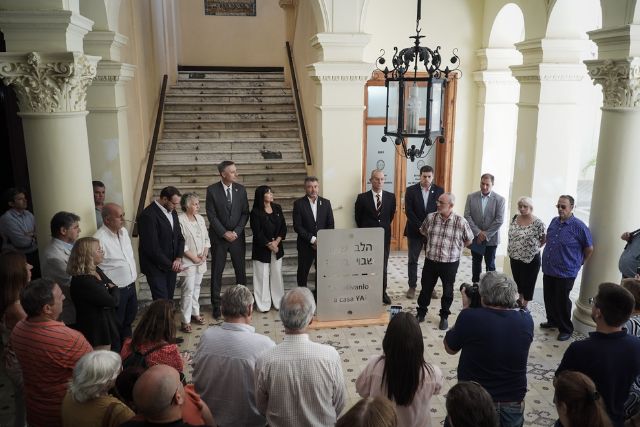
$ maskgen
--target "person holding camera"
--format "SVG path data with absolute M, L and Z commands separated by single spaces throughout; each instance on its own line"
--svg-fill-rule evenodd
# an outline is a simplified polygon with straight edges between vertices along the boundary
M 630 232 L 625 232 L 621 235 L 621 239 L 627 242 L 621 255 L 619 261 L 619 269 L 622 275 L 623 279 L 630 278 L 640 278 L 640 229 Z
M 478 287 L 482 306 L 478 308 L 465 309 L 461 311 L 454 326 L 445 335 L 444 346 L 447 353 L 453 355 L 461 351 L 458 367 L 458 381 L 475 381 L 485 388 L 491 396 L 500 420 L 500 427 L 521 427 L 524 421 L 524 400 L 527 388 L 526 368 L 529 350 L 533 339 L 533 319 L 528 311 L 517 309 L 516 302 L 518 296 L 517 285 L 503 273 L 495 272 L 488 272 L 482 276 Z

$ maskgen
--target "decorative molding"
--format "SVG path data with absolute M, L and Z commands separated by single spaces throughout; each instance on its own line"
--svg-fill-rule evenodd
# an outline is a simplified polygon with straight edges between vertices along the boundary
M 364 83 L 369 80 L 372 76 L 373 65 L 365 62 L 328 62 L 318 62 L 307 66 L 309 76 L 314 80 L 322 82 Z
M 566 64 L 539 63 L 531 65 L 518 65 L 510 67 L 514 76 L 520 83 L 541 82 L 560 82 L 583 81 L 587 76 L 587 71 L 582 63 Z
M 12 86 L 17 96 L 21 112 L 45 113 L 62 112 L 80 112 L 86 110 L 86 91 L 96 74 L 96 65 L 100 57 L 90 56 L 85 55 L 80 52 L 71 52 L 55 54 L 32 52 L 25 55 L 7 54 L 0 55 L 0 77 L 7 86 Z
M 600 84 L 603 89 L 603 107 L 608 108 L 640 108 L 640 58 L 634 57 L 617 60 L 598 60 L 584 61 L 588 68 L 588 72 L 595 84 Z

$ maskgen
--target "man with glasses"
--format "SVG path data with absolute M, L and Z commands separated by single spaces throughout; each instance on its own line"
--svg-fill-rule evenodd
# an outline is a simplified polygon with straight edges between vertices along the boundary
M 114 203 L 107 203 L 102 207 L 101 214 L 104 223 L 98 230 L 93 237 L 99 240 L 104 253 L 103 261 L 99 265 L 100 269 L 104 272 L 119 289 L 119 301 L 116 310 L 116 316 L 118 320 L 121 343 L 128 337 L 132 336 L 131 326 L 137 312 L 137 298 L 135 284 L 137 277 L 136 265 L 131 241 L 125 226 L 124 211 L 122 207 Z
M 589 228 L 580 220 L 573 215 L 574 201 L 573 197 L 568 195 L 561 195 L 556 206 L 558 213 L 558 217 L 553 218 L 547 230 L 547 241 L 542 255 L 543 289 L 546 317 L 546 321 L 539 325 L 544 329 L 558 328 L 559 333 L 557 339 L 561 341 L 568 340 L 573 332 L 573 325 L 571 319 L 571 308 L 572 304 L 569 295 L 581 266 L 589 259 L 593 251 L 592 237 Z
M 139 233 L 139 255 L 140 269 L 146 276 L 152 295 L 152 300 L 163 299 L 173 300 L 177 275 L 182 269 L 181 261 L 184 251 L 185 242 L 181 230 L 175 208 L 180 204 L 181 196 L 180 191 L 171 185 L 162 189 L 159 198 L 145 208 L 138 219 Z
M 417 318 L 420 323 L 424 321 L 432 297 L 432 293 L 438 279 L 441 279 L 443 286 L 443 294 L 441 302 L 439 330 L 444 330 L 448 328 L 448 317 L 454 294 L 453 288 L 462 249 L 470 244 L 473 238 L 473 232 L 465 218 L 453 212 L 455 198 L 452 193 L 444 193 L 437 199 L 437 212 L 429 214 L 421 226 L 420 231 L 426 238 L 426 255 L 422 273 L 421 284 L 422 288 L 418 299 Z
M 555 374 L 556 378 L 562 371 L 568 370 L 581 372 L 593 380 L 605 406 L 613 426 L 622 427 L 625 419 L 625 413 L 633 407 L 638 401 L 637 388 L 632 386 L 640 374 L 640 340 L 636 337 L 628 334 L 624 326 L 633 311 L 635 303 L 633 295 L 626 288 L 614 283 L 601 283 L 595 298 L 591 299 L 591 317 L 596 325 L 595 332 L 591 332 L 587 339 L 574 342 L 568 347 Z

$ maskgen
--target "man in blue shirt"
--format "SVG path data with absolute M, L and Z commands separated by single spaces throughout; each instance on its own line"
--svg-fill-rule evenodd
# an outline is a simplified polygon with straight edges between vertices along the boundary
M 635 304 L 633 295 L 626 289 L 614 283 L 602 283 L 599 287 L 597 296 L 592 299 L 592 318 L 596 324 L 596 331 L 589 334 L 589 338 L 572 343 L 567 349 L 557 370 L 556 375 L 565 370 L 579 371 L 592 379 L 605 404 L 608 413 L 614 426 L 622 427 L 624 423 L 624 407 L 632 384 L 640 372 L 640 340 L 636 337 L 628 335 L 623 326 L 630 316 Z
M 573 332 L 573 325 L 571 319 L 571 302 L 569 296 L 577 275 L 581 267 L 589 258 L 593 251 L 592 237 L 589 229 L 584 223 L 573 215 L 574 201 L 573 197 L 568 195 L 561 195 L 556 206 L 559 216 L 552 220 L 547 230 L 547 241 L 542 255 L 543 289 L 545 308 L 547 321 L 540 324 L 542 329 L 558 328 L 559 332 L 557 339 L 561 341 L 568 340 Z
M 518 427 L 524 424 L 524 398 L 527 390 L 526 367 L 529 350 L 533 337 L 533 321 L 529 312 L 515 308 L 518 296 L 517 285 L 504 274 L 493 271 L 482 276 L 479 285 L 482 308 L 466 308 L 459 314 L 455 326 L 446 333 L 444 340 L 445 351 L 452 355 L 462 350 L 458 366 L 458 381 L 475 381 L 484 387 L 490 394 L 499 415 L 501 427 Z
M 27 262 L 33 266 L 32 273 L 32 279 L 40 278 L 40 265 L 35 227 L 35 219 L 33 214 L 27 210 L 28 206 L 28 201 L 25 190 L 18 188 L 9 188 L 4 194 L 4 198 L 8 209 L 0 218 L 0 235 L 2 238 L 2 250 L 14 250 L 23 253 L 27 259 Z

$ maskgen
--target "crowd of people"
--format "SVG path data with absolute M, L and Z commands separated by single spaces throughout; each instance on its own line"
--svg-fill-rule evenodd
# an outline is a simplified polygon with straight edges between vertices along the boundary
M 390 320 L 383 342 L 383 351 L 363 366 L 355 385 L 361 400 L 344 414 L 346 391 L 340 356 L 333 346 L 311 342 L 307 331 L 316 310 L 316 295 L 307 287 L 318 245 L 318 230 L 335 228 L 330 200 L 320 197 L 317 177 L 304 179 L 305 195 L 293 203 L 293 228 L 297 235 L 297 287 L 285 292 L 282 275 L 283 242 L 287 235 L 286 217 L 268 185 L 257 186 L 252 210 L 233 161 L 219 163 L 220 181 L 208 187 L 206 197 L 207 230 L 198 195 L 167 186 L 139 217 L 139 270 L 145 275 L 154 301 L 139 314 L 136 287 L 138 272 L 122 206 L 106 202 L 106 185 L 93 181 L 97 230 L 93 237 L 80 237 L 79 215 L 58 211 L 50 220 L 51 241 L 39 248 L 34 218 L 27 208 L 27 192 L 14 188 L 6 192 L 7 211 L 0 219 L 3 252 L 0 256 L 0 315 L 2 319 L 5 369 L 15 389 L 15 426 L 48 426 L 239 426 L 431 426 L 431 399 L 442 392 L 444 381 L 441 369 L 428 360 L 420 323 L 425 322 L 438 279 L 443 284 L 438 329 L 445 331 L 443 349 L 451 355 L 460 353 L 456 384 L 447 393 L 447 426 L 523 426 L 527 363 L 535 327 L 528 307 L 541 269 L 546 318 L 539 328 L 558 330 L 558 341 L 570 340 L 573 330 L 569 295 L 579 271 L 594 250 L 589 227 L 573 215 L 575 200 L 569 195 L 560 195 L 556 207 L 559 215 L 546 224 L 533 214 L 533 199 L 524 196 L 517 201 L 518 212 L 509 222 L 507 251 L 513 278 L 496 271 L 495 260 L 504 218 L 505 199 L 493 191 L 494 176 L 482 174 L 479 191 L 467 195 L 463 216 L 454 212 L 456 197 L 433 183 L 434 171 L 429 165 L 421 168 L 419 182 L 407 188 L 405 202 L 408 269 L 407 299 L 416 298 L 419 253 L 425 253 L 417 313 L 401 312 Z M 596 330 L 586 339 L 570 343 L 557 369 L 554 384 L 559 426 L 620 426 L 640 420 L 640 230 L 621 234 L 627 244 L 620 258 L 621 284 L 602 283 L 591 301 Z M 393 221 L 397 210 L 395 194 L 384 190 L 385 172 L 376 169 L 370 173 L 371 190 L 358 195 L 353 215 L 358 228 L 380 227 L 385 232 L 381 302 L 388 305 L 387 270 Z M 192 323 L 206 324 L 198 301 L 209 254 L 211 258 L 211 307 L 213 317 L 224 321 L 204 332 L 193 357 L 179 351 L 174 312 L 179 312 L 179 331 L 192 333 Z M 448 324 L 461 254 L 466 246 L 472 253 L 472 282 L 461 287 L 463 307 L 451 329 Z M 255 332 L 252 322 L 254 311 L 265 312 L 277 309 L 285 334 L 281 344 Z M 252 232 L 253 292 L 247 288 L 245 227 L 249 222 Z M 222 277 L 228 252 L 237 282 L 222 294 Z M 172 303 L 177 281 L 182 285 L 180 305 Z M 193 366 L 192 384 L 186 384 L 186 369 Z

